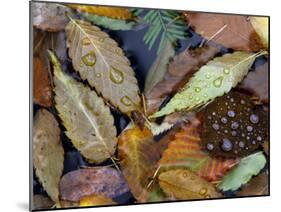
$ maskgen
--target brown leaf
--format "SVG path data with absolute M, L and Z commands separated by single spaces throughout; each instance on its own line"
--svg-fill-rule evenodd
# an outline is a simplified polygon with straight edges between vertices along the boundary
M 65 6 L 63 5 L 51 3 L 33 2 L 32 2 L 31 6 L 31 10 L 33 26 L 42 30 L 53 32 L 59 31 L 63 30 L 65 26 L 68 22 L 69 20 L 67 16 L 66 17 L 66 13 L 70 14 L 71 10 Z
M 55 204 L 50 198 L 42 195 L 37 194 L 33 196 L 33 200 L 32 204 L 33 202 L 32 210 L 48 209 L 52 208 Z
M 245 196 L 262 195 L 268 195 L 269 193 L 268 176 L 268 175 L 267 171 L 265 171 L 260 174 L 252 179 L 249 183 L 242 187 L 242 189 L 238 192 L 237 196 Z
M 259 51 L 262 47 L 261 41 L 259 37 L 250 22 L 247 16 L 240 15 L 218 14 L 209 13 L 193 12 L 184 12 L 184 16 L 189 24 L 194 30 L 205 38 L 209 40 L 210 39 L 215 42 L 221 44 L 227 48 L 231 48 L 235 50 L 246 51 Z
M 169 64 L 168 69 L 163 79 L 154 86 L 148 94 L 146 94 L 147 112 L 149 114 L 151 114 L 158 110 L 159 107 L 168 96 L 174 93 L 185 85 L 192 76 L 199 68 L 199 67 L 203 65 L 210 60 L 219 52 L 219 48 L 211 46 L 205 46 L 195 49 L 187 49 L 178 55 L 174 57 L 173 61 Z
M 269 73 L 269 69 L 268 71 L 269 66 L 268 62 L 267 62 L 262 65 L 258 66 L 254 71 L 249 72 L 249 73 L 238 87 L 239 88 L 247 91 L 256 96 L 260 101 L 264 103 L 268 103 L 268 91 L 269 83 L 268 79 Z
M 90 206 L 94 206 L 109 205 L 113 205 L 118 204 L 111 199 L 112 198 L 105 197 L 101 195 L 98 195 L 94 194 L 92 195 L 83 197 L 80 201 L 79 206 L 81 207 Z
M 119 196 L 129 191 L 129 189 L 124 178 L 122 176 L 120 172 L 115 169 L 108 167 L 98 167 L 94 168 L 81 169 L 72 171 L 63 176 L 60 182 L 60 193 L 61 199 L 75 202 L 76 201 L 80 201 L 82 197 L 94 194 L 101 195 L 110 198 L 114 198 Z

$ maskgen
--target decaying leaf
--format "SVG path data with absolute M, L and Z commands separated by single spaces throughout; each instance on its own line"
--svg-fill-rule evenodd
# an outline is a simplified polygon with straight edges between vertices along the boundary
M 47 209 L 51 209 L 55 204 L 50 198 L 42 195 L 37 194 L 33 196 L 33 200 L 32 205 L 33 203 L 32 209 L 34 210 Z
M 206 181 L 187 169 L 178 169 L 174 170 L 170 170 L 166 172 L 161 173 L 158 178 L 161 187 L 166 194 L 179 200 L 202 199 L 211 198 L 215 198 L 220 197 L 220 195 L 212 184 Z
M 94 195 L 91 195 L 84 197 L 81 199 L 80 200 L 79 206 L 81 207 L 90 206 L 94 206 L 109 205 L 113 205 L 118 204 L 115 202 L 110 198 L 100 195 L 92 194 Z
M 264 103 L 268 103 L 268 98 L 269 88 L 268 90 L 269 84 L 269 78 L 268 80 L 269 74 L 269 69 L 268 71 L 269 66 L 268 62 L 267 62 L 262 65 L 258 66 L 254 71 L 249 72 L 249 73 L 241 83 L 241 84 L 238 85 L 238 88 L 240 88 L 249 92 L 257 97 L 258 97 L 259 100 Z
M 31 6 L 32 14 L 32 18 L 33 26 L 42 30 L 53 32 L 59 31 L 63 30 L 65 26 L 68 22 L 69 20 L 66 15 L 67 14 L 71 15 L 71 10 L 67 7 L 63 5 L 59 4 L 49 3 L 36 2 L 32 2 L 32 8 Z
M 63 170 L 64 154 L 64 150 L 61 143 L 60 138 L 60 131 L 58 123 L 52 114 L 44 109 L 40 109 L 36 114 L 34 119 L 33 132 L 33 163 L 35 170 L 37 176 L 43 187 L 46 191 L 51 199 L 58 205 L 59 203 L 59 192 L 58 187 L 61 175 Z
M 174 96 L 167 105 L 157 112 L 152 115 L 151 118 L 154 118 L 169 114 L 178 111 L 184 110 L 188 111 L 200 108 L 207 104 L 215 98 L 224 94 L 228 92 L 240 82 L 248 72 L 249 69 L 252 65 L 257 55 L 252 53 L 242 52 L 235 52 L 231 54 L 226 54 L 221 57 L 217 57 L 199 69 L 184 87 L 181 91 Z
M 146 92 L 147 113 L 150 114 L 157 111 L 159 107 L 168 96 L 174 93 L 185 85 L 192 76 L 199 68 L 199 67 L 203 65 L 215 56 L 219 52 L 219 48 L 214 47 L 205 45 L 207 46 L 200 47 L 195 49 L 187 49 L 173 58 L 173 62 L 169 63 L 168 69 L 164 76 L 160 80 L 149 92 Z
M 55 96 L 56 108 L 63 123 L 66 129 L 66 134 L 71 140 L 74 146 L 80 151 L 83 156 L 91 162 L 99 163 L 109 158 L 114 154 L 117 142 L 116 133 L 116 129 L 114 125 L 114 121 L 109 108 L 105 105 L 103 101 L 95 92 L 86 86 L 72 78 L 62 71 L 60 64 L 54 53 L 50 52 L 51 61 L 52 61 L 54 69 Z
M 82 79 L 87 79 L 90 85 L 96 88 L 97 91 L 102 94 L 104 98 L 108 100 L 116 107 L 124 113 L 129 114 L 133 111 L 140 111 L 140 103 L 139 90 L 133 69 L 130 66 L 130 62 L 125 56 L 122 49 L 118 47 L 117 43 L 109 37 L 109 35 L 103 32 L 99 28 L 84 21 L 71 19 L 66 28 L 67 38 L 67 44 L 69 48 L 69 55 L 72 60 L 74 69 L 80 73 Z
M 120 172 L 113 168 L 107 167 L 95 167 L 93 168 L 79 169 L 68 173 L 63 176 L 60 182 L 60 195 L 61 199 L 74 202 L 79 201 L 84 197 L 94 194 L 103 196 L 109 198 L 115 198 L 129 191 L 129 189 L 125 180 Z
M 257 33 L 259 35 L 263 45 L 266 48 L 268 48 L 268 43 L 269 25 L 269 18 L 267 17 L 250 17 L 250 21 Z
M 208 40 L 214 41 L 228 48 L 232 48 L 238 51 L 259 51 L 262 47 L 261 41 L 259 37 L 250 22 L 247 16 L 238 15 L 222 14 L 205 13 L 197 12 L 185 12 L 184 15 L 190 26 L 198 33 Z
M 133 14 L 128 10 L 130 9 L 120 7 L 116 7 L 98 6 L 89 6 L 72 4 L 71 3 L 70 7 L 75 9 L 80 12 L 89 13 L 101 16 L 105 16 L 116 19 L 128 20 L 134 18 Z
M 219 157 L 212 158 L 205 152 L 201 150 L 199 130 L 200 122 L 198 119 L 194 118 L 192 121 L 182 125 L 179 131 L 173 136 L 169 136 L 170 140 L 168 147 L 164 152 L 159 162 L 159 166 L 164 170 L 179 168 L 188 168 L 198 175 L 206 180 L 211 181 L 216 181 L 222 178 L 225 174 L 228 171 L 240 161 L 237 159 L 227 159 Z
M 234 191 L 241 187 L 243 185 L 249 182 L 251 178 L 259 173 L 264 167 L 266 163 L 266 159 L 262 152 L 258 152 L 244 158 L 243 157 L 238 165 L 238 166 L 231 170 L 228 174 L 223 177 L 222 181 L 219 185 L 219 189 L 223 191 Z
M 268 181 L 269 177 L 267 171 L 265 171 L 260 174 L 252 179 L 249 183 L 243 186 L 241 190 L 237 193 L 237 196 L 245 196 L 262 195 L 268 195 L 269 193 L 269 186 Z

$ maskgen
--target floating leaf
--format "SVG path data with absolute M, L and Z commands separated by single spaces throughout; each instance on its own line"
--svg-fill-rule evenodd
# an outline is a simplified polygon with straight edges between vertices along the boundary
M 267 17 L 250 17 L 250 21 L 260 38 L 264 47 L 267 48 L 268 48 L 268 43 L 269 25 L 269 18 Z
M 197 70 L 203 65 L 215 56 L 219 52 L 219 48 L 210 46 L 205 46 L 194 49 L 187 49 L 173 58 L 173 61 L 169 63 L 168 69 L 164 76 L 160 80 L 150 91 L 145 94 L 146 98 L 147 108 L 147 113 L 150 114 L 157 111 L 159 107 L 168 96 L 175 93 L 175 92 L 183 87 Z
M 238 51 L 255 51 L 260 50 L 262 46 L 259 37 L 250 22 L 247 16 L 240 15 L 220 14 L 207 13 L 195 12 L 185 12 L 184 15 L 190 26 L 198 33 L 208 40 L 211 40 L 224 46 L 228 48 L 232 48 Z
M 249 72 L 249 73 L 241 83 L 241 84 L 238 85 L 238 88 L 245 90 L 258 97 L 259 100 L 264 103 L 268 103 L 269 80 L 268 78 L 269 74 L 269 70 L 268 69 L 269 65 L 268 62 L 267 62 L 262 65 L 258 66 L 254 71 Z
M 216 181 L 223 177 L 228 170 L 229 170 L 240 161 L 236 159 L 215 158 L 211 158 L 208 154 L 201 150 L 200 141 L 199 129 L 200 121 L 195 118 L 191 121 L 186 124 L 182 125 L 179 131 L 173 136 L 169 136 L 170 140 L 168 147 L 164 152 L 159 162 L 160 169 L 167 170 L 177 168 L 188 168 L 194 172 L 199 176 L 209 181 Z
M 31 7 L 32 20 L 33 26 L 42 30 L 53 32 L 59 31 L 63 30 L 65 26 L 68 22 L 69 20 L 66 16 L 66 14 L 71 14 L 71 10 L 67 7 L 63 5 L 59 4 L 49 3 L 36 2 L 32 2 Z
M 107 167 L 94 167 L 96 168 L 77 169 L 79 170 L 72 171 L 63 176 L 60 182 L 60 195 L 61 199 L 75 202 L 76 201 L 80 201 L 83 197 L 88 196 L 93 194 L 100 195 L 104 196 L 108 198 L 115 198 L 129 191 L 128 187 L 125 180 L 120 172 L 113 168 Z
M 120 7 L 116 7 L 98 6 L 89 6 L 72 4 L 71 3 L 70 7 L 75 9 L 80 12 L 83 12 L 97 15 L 102 16 L 106 16 L 115 19 L 127 20 L 132 19 L 134 18 L 133 14 L 128 10 L 130 9 Z
M 160 174 L 158 179 L 161 187 L 166 194 L 179 200 L 200 199 L 213 198 L 220 197 L 220 195 L 212 184 L 199 177 L 189 170 L 187 169 L 177 169 L 175 170 L 171 170 Z
M 167 70 L 167 67 L 171 57 L 172 57 L 175 55 L 175 51 L 173 46 L 171 42 L 168 40 L 166 40 L 164 45 L 156 59 L 150 68 L 148 72 L 148 74 L 146 78 L 145 85 L 144 93 L 146 94 L 150 92 L 150 91 L 164 76 Z
M 34 119 L 33 132 L 33 163 L 35 170 L 37 176 L 43 187 L 46 191 L 51 199 L 58 205 L 59 203 L 59 194 L 58 187 L 61 175 L 63 170 L 64 154 L 64 150 L 61 143 L 60 138 L 60 130 L 57 122 L 53 115 L 45 109 L 40 109 L 36 114 Z
M 184 110 L 188 111 L 192 110 L 197 109 L 206 105 L 215 98 L 224 94 L 228 92 L 240 82 L 248 72 L 249 69 L 252 65 L 257 55 L 252 53 L 242 52 L 235 52 L 231 54 L 226 54 L 221 57 L 218 57 L 213 60 L 209 62 L 204 66 L 200 68 L 184 87 L 181 91 L 174 96 L 166 106 L 159 111 L 153 114 L 151 117 L 154 118 L 158 117 L 172 113 L 176 111 Z
M 47 197 L 42 195 L 37 194 L 33 196 L 33 200 L 32 204 L 33 202 L 32 210 L 49 209 L 51 209 L 55 204 L 51 199 Z
M 241 187 L 243 185 L 249 182 L 251 178 L 259 173 L 264 167 L 266 163 L 266 159 L 262 152 L 258 152 L 248 156 L 242 159 L 241 160 L 237 167 L 230 171 L 227 175 L 223 177 L 222 181 L 219 185 L 219 189 L 223 191 L 234 191 Z
M 86 207 L 93 206 L 110 205 L 113 205 L 118 204 L 111 199 L 112 198 L 105 197 L 101 195 L 98 195 L 94 194 L 89 196 L 84 197 L 81 199 L 80 200 L 79 206 L 82 207 L 88 206 Z
M 114 125 L 114 121 L 109 108 L 105 105 L 103 101 L 95 92 L 86 86 L 79 82 L 78 82 L 63 72 L 61 68 L 58 60 L 54 54 L 50 51 L 50 55 L 54 68 L 55 95 L 56 108 L 63 123 L 66 129 L 66 134 L 71 140 L 74 146 L 80 151 L 82 155 L 90 161 L 95 163 L 99 163 L 109 158 L 114 154 L 117 142 L 116 133 L 116 129 Z
M 134 71 L 130 66 L 130 62 L 125 56 L 121 48 L 119 48 L 116 42 L 110 38 L 106 33 L 101 31 L 98 27 L 92 25 L 88 22 L 72 19 L 66 27 L 67 39 L 67 44 L 69 48 L 69 55 L 72 59 L 74 69 L 80 73 L 82 79 L 87 79 L 90 85 L 92 86 L 116 107 L 126 114 L 129 114 L 133 111 L 140 111 L 140 104 L 139 89 L 137 85 L 137 81 L 134 75 Z

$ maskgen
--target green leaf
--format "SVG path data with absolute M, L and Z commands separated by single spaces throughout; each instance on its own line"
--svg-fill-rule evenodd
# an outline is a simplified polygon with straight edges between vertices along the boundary
M 167 68 L 170 58 L 174 56 L 175 55 L 175 51 L 173 46 L 171 42 L 168 40 L 166 40 L 166 41 L 163 48 L 162 48 L 160 53 L 150 68 L 148 74 L 146 78 L 144 92 L 147 93 L 161 80 L 162 80 L 167 70 Z
M 86 13 L 82 13 L 81 16 L 87 20 L 92 22 L 95 24 L 111 30 L 131 30 L 136 24 L 136 22 L 110 18 L 105 16 L 100 16 L 92 14 Z
M 232 170 L 223 178 L 221 183 L 219 185 L 219 189 L 223 191 L 230 191 L 228 190 L 234 191 L 241 187 L 243 185 L 249 182 L 251 178 L 259 173 L 264 167 L 266 163 L 266 159 L 262 152 L 258 152 L 258 153 L 253 154 L 246 157 L 242 159 L 241 160 L 238 166 Z
M 110 112 L 110 109 L 104 103 L 102 98 L 98 97 L 96 93 L 88 87 L 72 78 L 62 71 L 60 64 L 53 52 L 49 52 L 54 68 L 55 100 L 57 109 L 60 117 L 66 129 L 66 134 L 71 140 L 74 146 L 80 151 L 83 156 L 91 162 L 100 163 L 109 158 L 114 154 L 117 142 L 116 133 L 116 129 L 114 125 L 114 120 Z
M 153 118 L 160 117 L 174 112 L 183 110 L 188 111 L 200 108 L 210 103 L 213 99 L 226 93 L 227 93 L 241 81 L 248 72 L 254 61 L 257 55 L 249 52 L 235 52 L 231 54 L 226 54 L 221 57 L 218 57 L 209 62 L 198 70 L 181 91 L 174 96 L 166 106 L 159 111 L 155 113 L 151 116 Z

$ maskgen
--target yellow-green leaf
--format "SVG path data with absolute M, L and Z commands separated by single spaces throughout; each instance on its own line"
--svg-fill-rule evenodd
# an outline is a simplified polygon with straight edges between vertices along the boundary
M 269 22 L 269 18 L 267 17 L 250 17 L 250 21 L 260 38 L 264 47 L 267 48 L 268 48 L 268 40 Z

